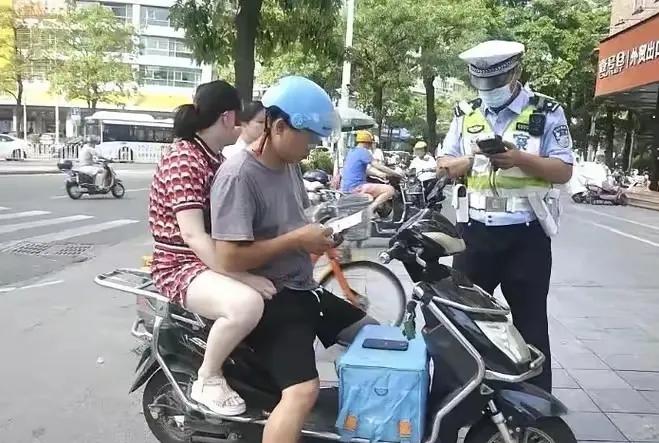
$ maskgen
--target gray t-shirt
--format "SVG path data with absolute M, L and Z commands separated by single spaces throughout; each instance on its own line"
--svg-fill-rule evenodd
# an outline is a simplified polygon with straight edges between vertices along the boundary
M 212 237 L 217 240 L 228 241 L 255 241 L 275 238 L 310 223 L 304 213 L 304 208 L 309 204 L 298 165 L 291 165 L 282 170 L 273 170 L 260 163 L 248 150 L 242 150 L 222 164 L 215 177 L 211 191 L 211 215 Z M 299 290 L 315 289 L 318 285 L 313 278 L 313 267 L 309 253 L 302 250 L 286 252 L 264 266 L 249 271 L 271 280 L 278 291 L 287 288 Z

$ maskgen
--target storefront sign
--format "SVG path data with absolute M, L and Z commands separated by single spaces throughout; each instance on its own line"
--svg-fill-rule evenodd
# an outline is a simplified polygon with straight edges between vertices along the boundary
M 629 67 L 652 61 L 655 57 L 659 57 L 659 40 L 653 40 L 633 48 L 630 50 L 621 51 L 599 62 L 599 77 L 600 79 L 619 74 Z
M 600 43 L 598 71 L 596 89 L 596 96 L 605 95 L 659 82 L 659 15 L 655 15 L 638 24 L 608 38 Z

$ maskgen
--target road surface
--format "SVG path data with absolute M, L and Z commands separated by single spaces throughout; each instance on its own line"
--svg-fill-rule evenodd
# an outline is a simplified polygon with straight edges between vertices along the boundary
M 21 180 L 0 178 L 5 209 L 0 214 L 28 211 L 50 211 L 46 218 L 87 215 L 95 217 L 77 222 L 81 226 L 93 226 L 113 220 L 138 220 L 133 223 L 66 240 L 94 245 L 94 258 L 79 264 L 38 268 L 52 273 L 32 272 L 31 286 L 10 288 L 0 293 L 0 334 L 3 338 L 0 393 L 0 441 L 14 443 L 153 443 L 142 418 L 139 394 L 127 395 L 137 360 L 133 350 L 138 343 L 129 335 L 134 309 L 134 297 L 93 285 L 94 275 L 121 266 L 136 266 L 141 255 L 150 251 L 149 238 L 144 229 L 146 198 L 144 177 L 125 177 L 130 191 L 124 201 L 108 199 L 73 201 L 55 198 L 62 195 L 61 177 Z M 555 394 L 571 408 L 569 421 L 581 441 L 659 441 L 659 231 L 659 213 L 632 208 L 577 206 L 567 203 L 560 236 L 554 241 L 554 268 L 550 302 L 552 344 L 555 356 Z M 0 241 L 4 242 L 64 231 L 69 225 L 2 234 Z M 4 269 L 16 257 L 3 255 L 2 278 L 7 279 Z M 372 248 L 358 253 L 374 257 L 378 249 Z M 0 228 L 18 222 L 0 219 Z M 13 196 L 10 201 L 5 199 L 8 189 Z
M 60 174 L 26 175 L 0 175 L 0 275 L 0 288 L 25 283 L 74 263 L 91 258 L 108 246 L 146 232 L 147 209 L 146 200 L 154 166 L 140 165 L 130 167 L 118 165 L 118 173 L 128 191 L 123 199 L 115 199 L 110 194 L 99 196 L 86 196 L 76 201 L 69 199 L 64 188 L 64 176 Z

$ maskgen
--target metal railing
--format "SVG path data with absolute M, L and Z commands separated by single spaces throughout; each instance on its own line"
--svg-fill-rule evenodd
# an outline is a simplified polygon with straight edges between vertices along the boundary
M 79 152 L 83 145 L 82 143 L 65 143 L 53 144 L 31 143 L 25 148 L 24 158 L 31 160 L 45 160 L 62 159 L 77 160 Z M 140 147 L 132 148 L 127 146 L 119 149 L 117 160 L 122 161 L 140 163 L 158 163 L 163 153 L 163 148 L 157 147 Z

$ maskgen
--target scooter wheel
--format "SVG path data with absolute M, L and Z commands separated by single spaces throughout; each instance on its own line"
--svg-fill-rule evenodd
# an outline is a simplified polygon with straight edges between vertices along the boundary
M 584 197 L 582 193 L 579 193 L 572 195 L 572 199 L 575 203 L 579 204 L 584 203 Z
M 576 443 L 577 441 L 572 431 L 562 418 L 555 417 L 546 417 L 538 420 L 530 426 L 520 429 L 519 434 L 519 441 L 531 441 L 541 443 Z M 490 418 L 485 417 L 470 429 L 465 438 L 464 443 L 496 443 L 503 442 L 500 432 L 492 422 Z
M 120 183 L 115 183 L 111 189 L 111 192 L 114 198 L 123 198 L 125 194 L 125 187 Z
M 157 371 L 149 380 L 145 387 L 142 398 L 144 418 L 149 428 L 158 441 L 162 443 L 188 443 L 193 432 L 184 427 L 185 407 L 179 402 L 171 384 L 162 371 Z M 174 376 L 185 393 L 187 389 L 187 384 L 191 385 L 192 381 L 190 375 L 174 372 Z
M 619 205 L 625 206 L 628 205 L 629 201 L 628 196 L 624 193 L 620 195 L 619 200 Z
M 71 199 L 76 200 L 80 199 L 82 197 L 83 193 L 81 189 L 79 184 L 75 183 L 67 183 L 66 186 L 66 190 L 67 194 Z

